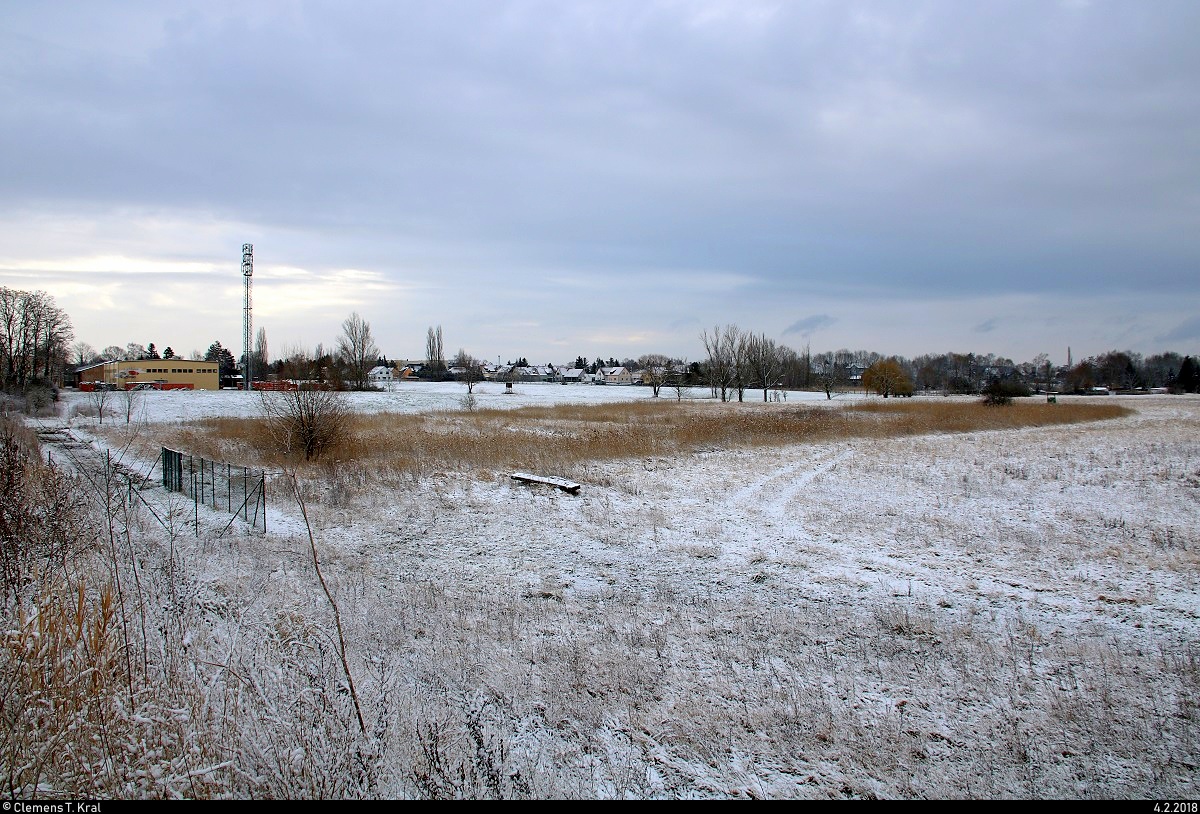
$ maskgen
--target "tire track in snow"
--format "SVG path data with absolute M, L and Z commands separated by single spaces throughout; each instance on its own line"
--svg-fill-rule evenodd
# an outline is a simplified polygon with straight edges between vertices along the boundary
M 730 498 L 743 518 L 760 515 L 767 519 L 767 526 L 786 527 L 788 537 L 804 526 L 805 504 L 801 503 L 803 493 L 819 478 L 829 473 L 854 455 L 857 449 L 851 446 L 838 450 L 831 450 L 783 467 L 732 494 Z M 878 585 L 894 596 L 902 596 L 906 589 L 910 595 L 914 584 L 926 587 L 937 584 L 936 570 L 910 558 L 897 558 L 890 549 L 876 549 L 871 546 L 856 546 L 850 551 L 837 546 L 835 541 L 829 555 L 841 561 L 841 565 L 831 569 L 828 574 L 853 583 Z
M 748 511 L 754 511 L 784 520 L 787 508 L 794 499 L 818 477 L 827 473 L 855 453 L 852 447 L 836 453 L 821 456 L 791 464 L 737 491 L 730 497 L 730 501 Z M 767 491 L 771 495 L 764 500 Z

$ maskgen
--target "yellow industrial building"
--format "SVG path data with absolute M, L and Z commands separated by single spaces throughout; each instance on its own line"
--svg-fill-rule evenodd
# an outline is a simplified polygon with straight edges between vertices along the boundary
M 76 371 L 81 389 L 93 389 L 100 383 L 112 389 L 129 389 L 137 385 L 144 385 L 150 389 L 180 389 L 219 390 L 219 366 L 217 362 L 174 359 L 123 360 L 102 362 Z

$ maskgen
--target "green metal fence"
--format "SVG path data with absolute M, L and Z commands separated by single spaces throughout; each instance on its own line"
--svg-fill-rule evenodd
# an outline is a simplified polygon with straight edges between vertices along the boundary
M 198 508 L 202 505 L 231 514 L 230 526 L 234 519 L 240 519 L 253 528 L 266 532 L 266 492 L 264 471 L 214 461 L 162 447 L 162 485 L 169 491 L 185 494 L 193 499 L 199 525 Z

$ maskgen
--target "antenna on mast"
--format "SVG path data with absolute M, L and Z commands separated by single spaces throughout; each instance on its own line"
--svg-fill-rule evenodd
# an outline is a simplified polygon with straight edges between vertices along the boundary
M 253 245 L 247 242 L 242 248 L 242 261 L 241 266 L 244 282 L 243 333 L 243 365 L 244 387 L 246 391 L 252 390 L 252 294 L 253 256 Z

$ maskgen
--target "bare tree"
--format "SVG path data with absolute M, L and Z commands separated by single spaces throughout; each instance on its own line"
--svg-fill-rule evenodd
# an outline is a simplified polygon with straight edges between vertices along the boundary
M 338 354 L 348 370 L 352 387 L 357 390 L 366 390 L 368 385 L 368 373 L 379 357 L 379 350 L 372 337 L 370 324 L 361 318 L 355 311 L 343 323 L 343 332 L 338 341 Z
M 139 409 L 142 405 L 143 397 L 143 393 L 140 385 L 136 383 L 127 383 L 124 389 L 119 391 L 119 399 L 118 404 L 124 415 L 126 424 L 132 423 L 134 418 L 137 414 Z
M 442 329 L 440 325 L 435 328 L 431 326 L 427 329 L 426 346 L 426 365 L 434 373 L 444 372 L 446 368 L 442 333 Z
M 0 389 L 25 389 L 35 377 L 61 384 L 62 370 L 70 357 L 70 342 L 74 337 L 69 318 L 55 303 L 53 297 L 41 291 L 27 292 L 0 286 Z
M 56 306 L 52 297 L 39 292 L 42 298 L 40 306 L 43 316 L 40 332 L 36 337 L 35 348 L 41 360 L 41 377 L 58 384 L 62 384 L 62 372 L 69 359 L 69 348 L 74 335 L 70 320 L 66 313 Z
M 257 374 L 259 378 L 265 378 L 270 362 L 266 331 L 264 327 L 260 326 L 257 330 L 254 354 L 254 358 L 251 365 L 251 370 L 252 374 Z
M 779 362 L 779 380 L 782 387 L 789 389 L 799 389 L 806 388 L 811 384 L 812 358 L 807 346 L 803 352 L 798 352 L 790 347 L 782 344 L 778 346 Z M 786 389 L 783 397 L 786 397 Z
M 16 383 L 22 371 L 24 363 L 26 334 L 23 328 L 23 292 L 5 287 L 0 287 L 0 390 L 7 390 L 11 385 Z
M 670 380 L 670 385 L 675 391 L 677 403 L 681 401 L 685 389 L 687 389 L 688 371 L 688 363 L 686 358 L 679 360 L 677 368 L 672 370 Z
M 768 390 L 778 385 L 781 368 L 781 356 L 779 348 L 773 339 L 769 339 L 763 334 L 757 336 L 750 334 L 746 340 L 746 361 L 752 379 L 763 388 L 763 402 L 768 401 Z
M 100 358 L 94 348 L 88 342 L 78 341 L 71 345 L 71 357 L 74 364 L 79 365 L 89 364 Z
M 832 399 L 833 394 L 842 392 L 845 387 L 847 378 L 845 364 L 837 359 L 833 353 L 824 353 L 816 357 L 814 367 L 816 381 L 826 395 L 828 400 Z
M 713 396 L 724 402 L 729 400 L 729 395 L 735 376 L 732 357 L 729 355 L 725 335 L 730 329 L 737 331 L 736 326 L 728 326 L 724 329 L 715 325 L 712 332 L 704 331 L 700 337 L 706 356 L 704 371 Z
M 88 403 L 97 416 L 98 423 L 102 425 L 104 415 L 107 410 L 111 392 L 106 382 L 96 382 L 93 390 L 88 393 Z
M 651 386 L 653 397 L 657 398 L 662 388 L 668 381 L 671 375 L 671 360 L 668 356 L 661 354 L 645 354 L 638 358 L 637 364 L 642 371 L 644 380 Z
M 456 375 L 458 381 L 466 385 L 469 396 L 473 393 L 474 386 L 483 380 L 483 363 L 469 354 L 465 349 L 460 349 L 453 362 L 453 366 L 459 371 Z
M 323 387 L 318 381 L 319 373 L 316 360 L 298 350 L 286 361 L 299 383 L 296 390 L 260 391 L 261 410 L 267 421 L 268 430 L 277 447 L 286 455 L 302 451 L 306 460 L 315 460 L 342 441 L 346 434 L 350 410 L 343 394 Z
M 723 353 L 728 361 L 728 366 L 732 376 L 732 388 L 736 393 L 739 402 L 743 402 L 745 393 L 752 376 L 749 361 L 749 344 L 752 335 L 732 324 L 727 326 L 722 330 L 721 341 Z
M 711 333 L 703 331 L 700 337 L 707 357 L 704 367 L 706 377 L 715 398 L 719 395 L 722 402 L 731 400 L 735 392 L 739 401 L 744 401 L 744 394 L 752 375 L 749 365 L 749 342 L 751 335 L 743 331 L 734 324 L 716 326 Z

